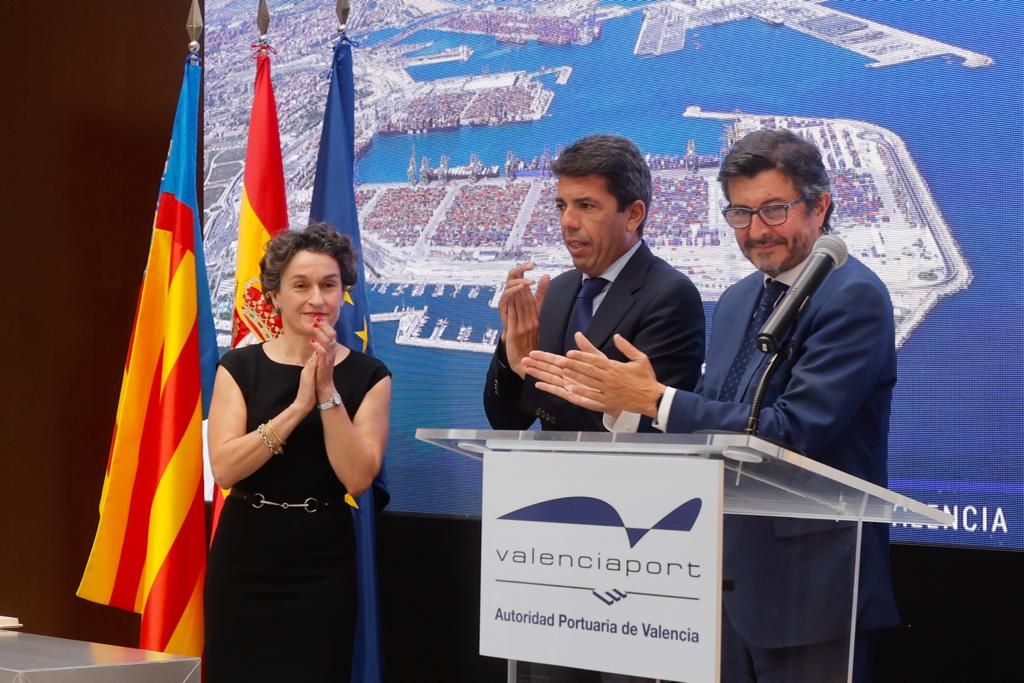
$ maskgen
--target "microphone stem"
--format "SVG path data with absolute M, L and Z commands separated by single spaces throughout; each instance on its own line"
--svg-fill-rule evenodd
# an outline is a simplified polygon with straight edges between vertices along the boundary
M 778 364 L 783 354 L 780 349 L 772 355 L 766 368 L 755 390 L 752 402 L 745 433 L 751 436 L 756 436 L 759 419 L 760 406 L 763 400 L 767 385 Z

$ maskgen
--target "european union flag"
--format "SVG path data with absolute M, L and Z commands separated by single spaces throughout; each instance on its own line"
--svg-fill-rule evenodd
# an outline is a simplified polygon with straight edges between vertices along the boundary
M 359 255 L 357 267 L 358 281 L 348 294 L 337 325 L 338 340 L 351 348 L 372 354 L 369 311 L 366 296 L 365 275 L 354 190 L 354 87 L 351 44 L 342 36 L 334 50 L 330 83 L 317 162 L 310 217 L 311 222 L 324 222 L 350 237 Z M 353 513 L 356 541 L 359 602 L 351 680 L 355 683 L 379 683 L 382 677 L 382 666 L 376 566 L 375 519 L 377 509 L 383 509 L 389 498 L 383 463 L 381 471 L 371 488 L 357 499 L 359 510 Z

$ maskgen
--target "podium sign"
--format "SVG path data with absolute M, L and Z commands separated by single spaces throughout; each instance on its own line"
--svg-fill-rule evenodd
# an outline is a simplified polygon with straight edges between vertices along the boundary
M 953 524 L 952 516 L 752 435 L 726 433 L 662 434 L 417 429 L 419 439 L 484 463 L 481 576 L 481 654 L 509 658 L 509 681 L 517 680 L 516 660 L 548 663 L 692 683 L 718 680 L 723 514 L 752 518 L 727 552 L 755 554 L 760 562 L 776 561 L 773 574 L 798 583 L 776 584 L 770 591 L 756 581 L 734 586 L 726 601 L 734 608 L 766 618 L 770 629 L 813 628 L 820 637 L 826 616 L 843 642 L 798 680 L 819 681 L 852 680 L 863 526 L 867 522 Z M 819 541 L 836 539 L 847 541 L 826 548 L 835 566 L 815 588 L 827 596 L 809 601 L 779 600 L 774 590 L 780 586 L 804 593 L 812 587 L 789 568 L 805 566 L 820 556 Z M 807 540 L 786 546 L 790 554 L 760 557 L 743 543 L 768 534 Z
M 623 458 L 608 454 L 513 451 L 485 452 L 483 474 L 480 652 L 484 655 L 632 675 L 698 683 L 718 681 L 722 574 L 723 461 L 638 455 Z

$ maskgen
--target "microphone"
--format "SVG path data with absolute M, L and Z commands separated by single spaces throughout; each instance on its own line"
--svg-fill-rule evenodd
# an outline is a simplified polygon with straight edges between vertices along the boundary
M 765 355 L 777 352 L 781 341 L 818 288 L 832 269 L 842 267 L 848 259 L 847 246 L 841 238 L 833 235 L 825 235 L 816 240 L 810 256 L 794 283 L 784 295 L 756 337 L 758 347 Z

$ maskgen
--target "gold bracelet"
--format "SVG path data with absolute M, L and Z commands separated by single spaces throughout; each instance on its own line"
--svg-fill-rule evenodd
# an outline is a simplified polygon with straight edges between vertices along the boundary
M 273 426 L 272 421 L 268 419 L 268 420 L 265 424 L 265 430 L 268 432 L 272 442 L 276 443 L 278 447 L 278 453 L 283 452 L 283 447 L 286 443 L 285 439 L 282 439 Z
M 257 428 L 257 432 L 263 443 L 270 451 L 272 455 L 280 454 L 283 450 L 280 444 L 274 443 L 268 436 L 266 432 L 265 424 L 260 424 Z

